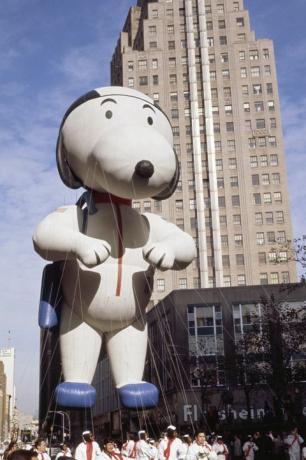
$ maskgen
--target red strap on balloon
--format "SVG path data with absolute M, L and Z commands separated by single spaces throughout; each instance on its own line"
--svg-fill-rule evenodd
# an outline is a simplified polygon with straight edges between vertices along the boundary
M 92 460 L 92 455 L 93 447 L 92 442 L 86 442 L 86 459 L 88 460 Z
M 166 449 L 164 451 L 164 456 L 166 460 L 168 460 L 170 455 L 170 453 L 171 445 L 174 440 L 174 438 L 170 439 L 168 439 L 168 443 Z
M 97 192 L 95 191 L 93 195 L 94 195 L 94 199 L 95 203 L 101 203 L 120 204 L 124 204 L 128 206 L 131 206 L 132 200 L 123 198 L 113 195 L 109 193 L 103 193 Z

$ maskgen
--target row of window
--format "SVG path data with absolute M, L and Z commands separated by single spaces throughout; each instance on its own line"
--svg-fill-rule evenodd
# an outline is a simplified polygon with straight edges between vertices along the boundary
M 216 6 L 216 10 L 217 14 L 221 15 L 225 13 L 224 4 L 219 2 Z M 150 18 L 158 18 L 159 16 L 159 9 L 155 7 L 151 10 Z M 232 7 L 232 11 L 238 12 L 240 10 L 239 3 L 238 1 L 234 1 Z M 174 9 L 172 8 L 167 7 L 166 10 L 166 15 L 171 18 L 174 14 Z M 212 12 L 212 8 L 211 4 L 205 4 L 205 10 L 206 14 L 211 14 Z M 185 18 L 185 9 L 186 8 L 183 7 L 179 8 L 179 16 L 184 16 Z M 195 16 L 198 14 L 197 7 L 193 5 L 192 11 Z M 166 3 L 173 3 L 173 1 L 171 0 L 166 0 Z
M 285 262 L 288 260 L 288 256 L 287 251 L 280 251 L 277 253 L 276 251 L 272 251 L 267 253 L 263 252 L 258 253 L 258 260 L 259 264 L 267 264 L 267 262 L 273 263 L 280 262 Z
M 256 235 L 256 244 L 259 245 L 263 245 L 266 243 L 272 243 L 270 244 L 277 243 L 282 243 L 286 242 L 286 235 L 285 231 L 276 231 L 278 232 L 273 231 L 269 231 L 265 233 L 263 232 L 257 232 Z
M 279 192 L 265 192 L 261 194 L 262 193 L 253 193 L 253 204 L 257 205 L 266 204 L 272 204 L 272 196 L 273 198 L 273 202 L 278 204 L 283 202 L 282 201 L 282 193 L 278 191 Z
M 258 174 L 253 174 L 252 177 L 252 185 L 268 185 L 272 184 L 275 185 L 279 185 L 280 183 L 280 173 L 274 173 L 268 174 L 270 173 L 265 173 L 260 175 Z
M 257 168 L 258 166 L 262 167 L 273 166 L 278 166 L 279 163 L 277 154 L 272 154 L 268 156 L 269 155 L 264 154 L 259 156 L 255 155 L 250 156 L 250 167 L 253 168 Z
M 153 203 L 155 204 L 152 204 L 152 202 L 148 200 L 146 200 L 142 202 L 138 201 L 133 201 L 132 206 L 135 209 L 140 210 L 141 208 L 141 204 L 144 211 L 145 212 L 151 212 L 153 206 L 154 208 L 154 212 L 162 212 L 162 202 L 158 201 L 154 201 Z
M 272 147 L 276 147 L 277 146 L 276 137 L 274 136 L 267 136 L 269 137 L 263 136 L 258 136 L 257 138 L 253 137 L 248 139 L 248 144 L 250 149 L 256 149 L 256 147 L 260 148 L 264 148 L 268 146 Z M 270 128 L 275 127 L 273 120 L 272 123 L 270 118 Z

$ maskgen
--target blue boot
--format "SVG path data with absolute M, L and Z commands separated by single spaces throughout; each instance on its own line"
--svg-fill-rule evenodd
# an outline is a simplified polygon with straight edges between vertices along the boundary
M 89 384 L 83 383 L 67 382 L 63 382 L 56 387 L 55 391 L 56 403 L 61 406 L 76 408 L 90 408 L 95 405 L 96 397 L 96 391 L 94 387 Z
M 129 384 L 125 385 L 118 389 L 120 400 L 123 406 L 127 408 L 136 409 L 144 409 L 156 407 L 158 403 L 159 399 L 159 391 L 153 384 L 145 382 L 139 382 L 141 383 Z

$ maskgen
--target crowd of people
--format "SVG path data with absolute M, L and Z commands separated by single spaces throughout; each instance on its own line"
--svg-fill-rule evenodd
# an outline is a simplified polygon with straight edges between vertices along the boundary
M 82 440 L 74 449 L 64 442 L 60 447 L 60 451 L 51 459 L 54 460 L 174 460 L 306 460 L 306 444 L 295 426 L 288 434 L 281 435 L 270 432 L 264 433 L 257 432 L 244 438 L 236 434 L 225 439 L 221 435 L 213 433 L 206 435 L 204 431 L 200 430 L 195 433 L 194 437 L 189 434 L 184 434 L 179 437 L 175 425 L 169 425 L 158 441 L 149 437 L 145 430 L 141 430 L 135 435 L 128 435 L 126 441 L 122 443 L 110 438 L 104 439 L 100 446 L 90 431 L 83 431 Z M 39 437 L 33 445 L 22 445 L 12 442 L 2 454 L 3 460 L 51 460 L 46 441 Z

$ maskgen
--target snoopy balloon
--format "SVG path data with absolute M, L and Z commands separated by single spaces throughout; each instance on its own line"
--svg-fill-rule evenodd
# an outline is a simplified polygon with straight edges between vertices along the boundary
M 141 214 L 131 206 L 131 200 L 147 198 L 166 199 L 174 193 L 179 177 L 178 161 L 174 151 L 171 125 L 163 112 L 149 97 L 137 91 L 121 87 L 107 87 L 90 91 L 72 104 L 64 116 L 60 129 L 57 146 L 57 163 L 60 176 L 69 188 L 85 187 L 86 191 L 76 205 L 61 207 L 46 217 L 38 226 L 33 237 L 35 250 L 45 259 L 61 265 L 60 345 L 64 381 L 56 387 L 57 404 L 68 407 L 92 407 L 97 393 L 91 384 L 104 338 L 116 387 L 123 405 L 130 408 L 154 407 L 158 403 L 159 391 L 155 386 L 142 380 L 147 346 L 147 331 L 145 310 L 152 292 L 154 270 L 184 269 L 197 255 L 193 238 L 157 215 L 149 213 Z M 42 288 L 39 322 L 42 328 L 56 326 L 57 316 L 49 296 L 45 296 Z

